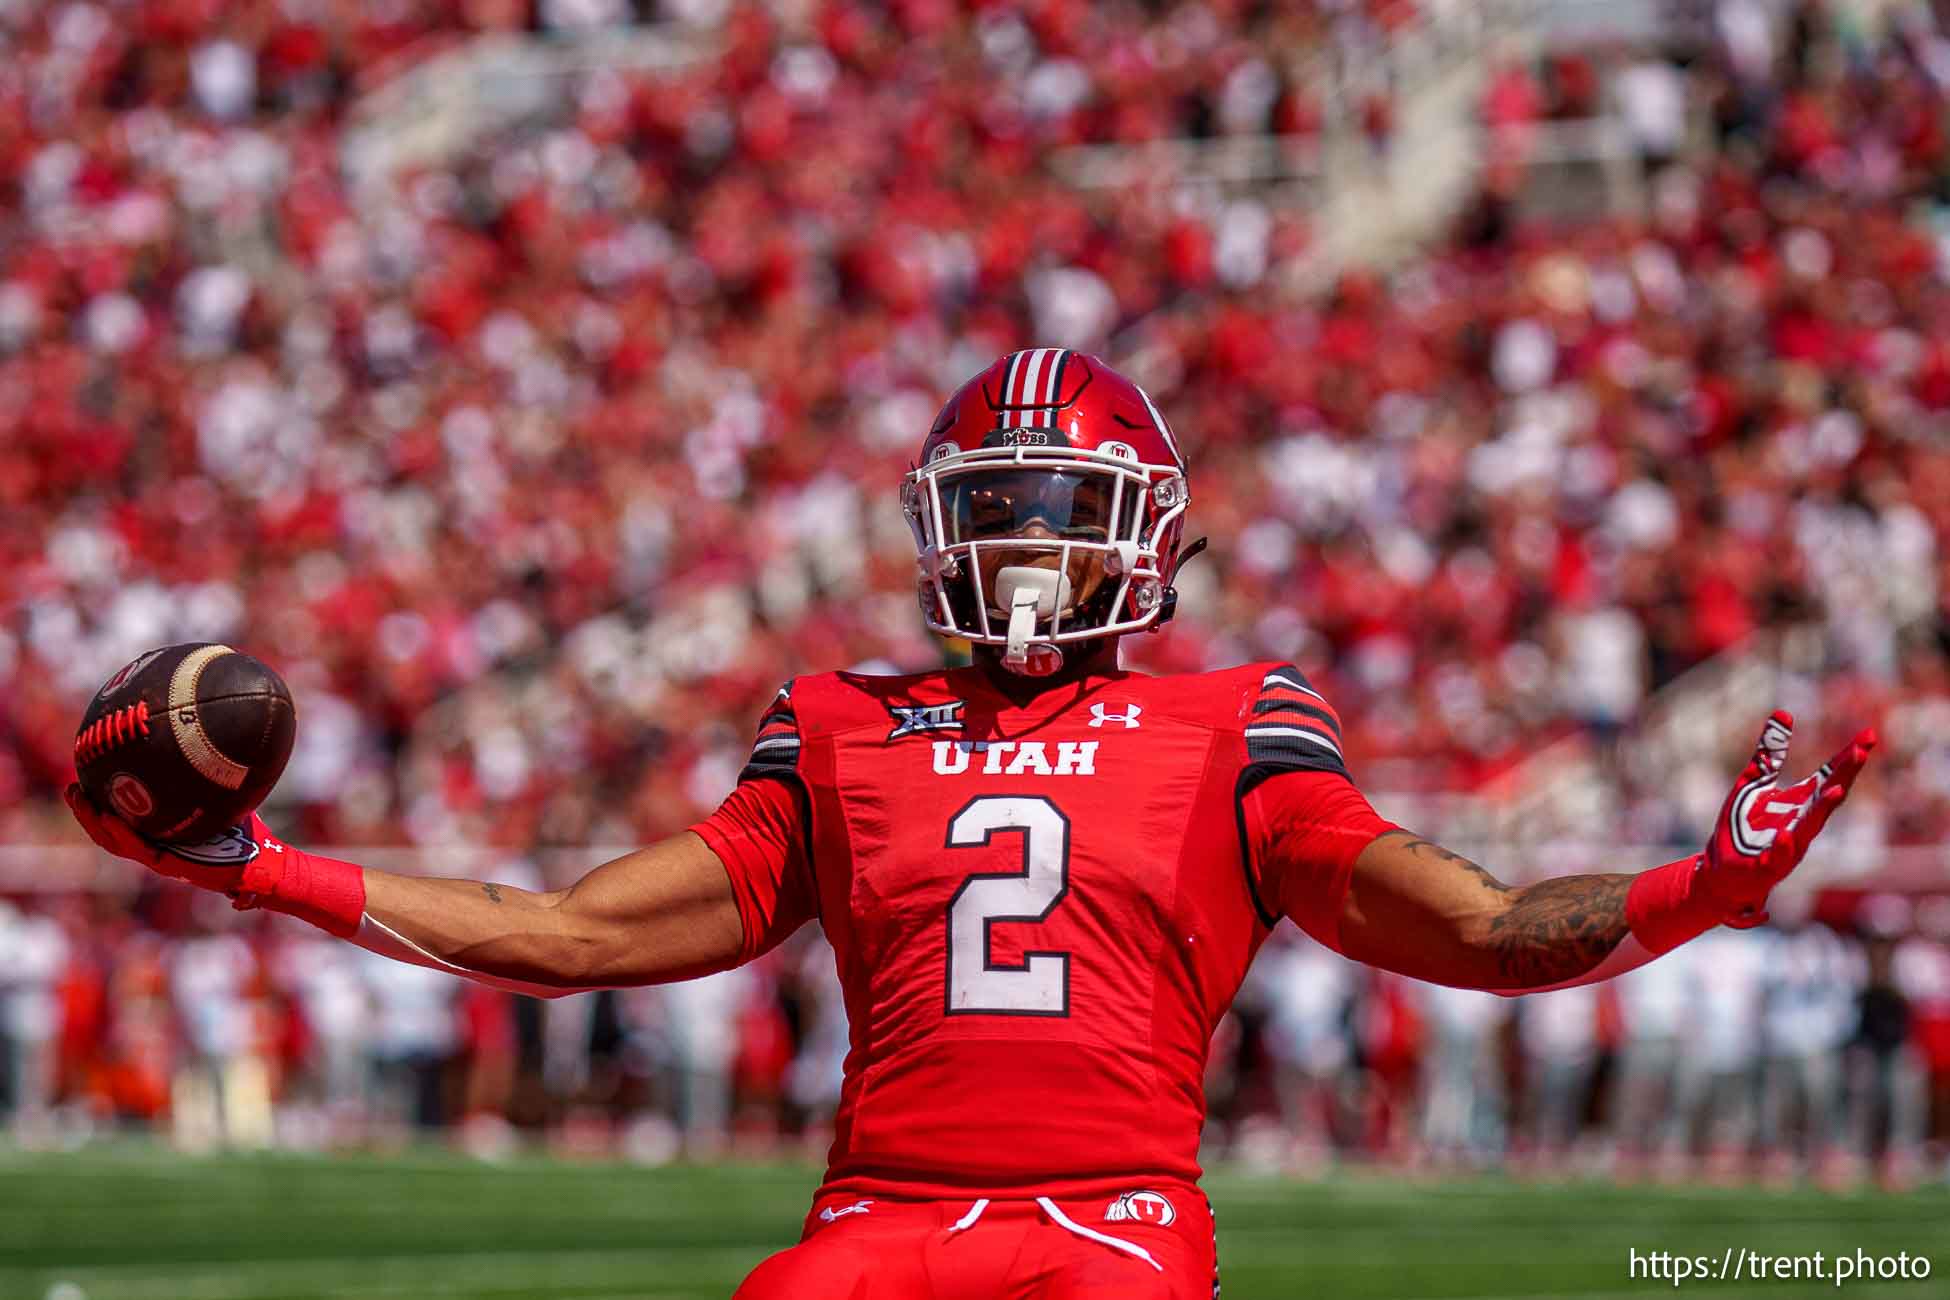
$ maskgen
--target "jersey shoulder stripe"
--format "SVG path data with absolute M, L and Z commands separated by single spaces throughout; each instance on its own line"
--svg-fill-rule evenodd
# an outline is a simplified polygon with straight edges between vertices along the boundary
M 810 674 L 787 681 L 762 715 L 752 754 L 753 760 L 789 765 L 798 762 L 803 755 L 843 736 L 867 730 L 882 738 L 902 726 L 904 716 L 918 710 L 949 710 L 964 699 L 944 671 L 887 676 L 843 671 Z
M 788 680 L 779 690 L 761 718 L 759 728 L 747 763 L 739 776 L 740 781 L 757 777 L 796 776 L 802 743 L 798 720 L 792 704 L 793 681 Z
M 1335 710 L 1294 664 L 1278 664 L 1265 667 L 1243 729 L 1249 768 L 1258 770 L 1259 780 L 1281 770 L 1314 770 L 1346 774 L 1341 723 Z

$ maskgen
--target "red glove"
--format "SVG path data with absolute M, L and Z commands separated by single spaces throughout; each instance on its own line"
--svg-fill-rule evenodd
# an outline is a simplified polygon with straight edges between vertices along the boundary
M 1812 775 L 1786 788 L 1779 785 L 1794 722 L 1790 713 L 1778 709 L 1764 725 L 1753 756 L 1726 800 L 1704 853 L 1642 873 L 1634 882 L 1627 900 L 1627 918 L 1633 933 L 1652 953 L 1664 952 L 1721 923 L 1746 929 L 1766 922 L 1766 897 L 1800 863 L 1817 835 L 1844 798 L 1878 740 L 1873 729 L 1866 729 Z
M 98 846 L 110 854 L 139 863 L 160 874 L 185 881 L 200 888 L 235 895 L 245 866 L 259 855 L 258 835 L 269 835 L 253 812 L 247 824 L 234 826 L 210 840 L 194 845 L 166 845 L 148 840 L 115 813 L 100 811 L 77 784 L 71 784 L 63 794 L 75 819 Z
M 96 844 L 113 855 L 139 863 L 156 872 L 228 896 L 239 910 L 262 907 L 296 916 L 341 937 L 351 937 L 359 928 L 366 900 L 362 867 L 298 850 L 279 840 L 253 811 L 245 824 L 234 826 L 210 840 L 191 845 L 161 844 L 147 840 L 118 816 L 98 810 L 77 785 L 69 785 L 64 797 L 77 821 Z

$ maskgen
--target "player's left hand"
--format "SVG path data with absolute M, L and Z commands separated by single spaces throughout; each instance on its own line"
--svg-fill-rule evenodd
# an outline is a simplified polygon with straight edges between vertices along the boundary
M 1792 714 L 1777 709 L 1763 727 L 1754 752 L 1725 803 L 1699 865 L 1695 891 L 1718 906 L 1723 923 L 1736 928 L 1751 928 L 1767 920 L 1766 901 L 1771 890 L 1799 864 L 1831 815 L 1839 807 L 1878 740 L 1874 729 L 1865 729 L 1814 774 L 1789 786 L 1780 785 L 1793 725 Z

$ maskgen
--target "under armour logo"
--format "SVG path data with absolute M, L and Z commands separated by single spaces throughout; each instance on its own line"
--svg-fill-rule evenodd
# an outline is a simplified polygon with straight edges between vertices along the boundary
M 821 1210 L 819 1217 L 824 1221 L 830 1223 L 845 1215 L 870 1213 L 869 1207 L 873 1204 L 873 1200 L 859 1200 L 852 1204 L 840 1207 L 828 1207 Z
M 1091 703 L 1091 717 L 1087 725 L 1093 728 L 1100 728 L 1109 723 L 1120 723 L 1127 729 L 1137 729 L 1140 725 L 1138 719 L 1142 711 L 1141 706 L 1134 704 L 1128 705 L 1123 713 L 1111 713 L 1103 703 Z

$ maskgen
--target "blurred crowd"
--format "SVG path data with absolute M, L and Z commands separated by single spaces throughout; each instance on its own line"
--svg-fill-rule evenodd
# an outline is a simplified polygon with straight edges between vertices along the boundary
M 1214 1087 L 1213 1101 L 1233 1120 L 1231 1154 L 1307 1171 L 1346 1158 L 1381 1158 L 1409 1165 L 1667 1178 L 1806 1179 L 1842 1186 L 1869 1175 L 1898 1185 L 1950 1171 L 1950 902 L 1918 918 L 1898 896 L 1874 897 L 1839 931 L 1795 909 L 1779 908 L 1767 929 L 1715 932 L 1615 981 L 1512 1000 L 1376 974 L 1296 935 L 1275 943 L 1258 961 L 1235 1015 L 1257 1029 L 1258 1044 L 1231 1088 Z
M 384 1146 L 439 1137 L 487 1159 L 530 1148 L 652 1162 L 726 1154 L 822 1156 L 838 1094 L 848 1031 L 829 947 L 812 928 L 752 966 L 686 984 L 534 1001 L 381 958 L 289 922 L 233 913 L 219 899 L 154 895 L 151 915 L 72 900 L 24 910 L 0 906 L 0 1131 L 30 1145 L 72 1144 L 144 1127 L 162 1131 L 182 1148 Z M 1909 1183 L 1950 1177 L 1950 899 L 1910 916 L 1906 899 L 1872 895 L 1840 931 L 1787 908 L 1761 931 L 1718 931 L 1612 983 L 1511 1000 L 1376 974 L 1288 930 L 1265 948 L 1217 1037 L 1208 1079 L 1207 1155 L 1305 1175 L 1377 1161 L 1407 1168 L 1505 1168 L 1537 1174 Z
M 1052 161 L 1066 147 L 1274 134 L 1304 156 L 1325 129 L 1304 73 L 1309 50 L 1361 51 L 1459 7 L 1415 0 L 1042 0 L 1037 4 L 544 0 L 81 0 L 0 6 L 0 819 L 0 845 L 64 844 L 72 728 L 92 690 L 141 649 L 179 639 L 224 639 L 277 665 L 299 699 L 299 747 L 267 815 L 300 843 L 501 848 L 640 843 L 688 825 L 730 788 L 761 705 L 785 676 L 846 665 L 911 670 L 943 662 L 914 611 L 912 551 L 893 490 L 945 393 L 998 354 L 1035 342 L 1100 350 L 1147 385 L 1193 459 L 1193 527 L 1217 543 L 1185 576 L 1181 617 L 1127 657 L 1158 672 L 1291 658 L 1338 704 L 1356 777 L 1370 790 L 1474 791 L 1558 736 L 1614 737 L 1686 669 L 1775 633 L 1811 647 L 1800 711 L 1822 728 L 1879 723 L 1886 741 L 1845 815 L 1873 843 L 1939 845 L 1950 832 L 1950 158 L 1944 6 L 1714 1 L 1681 47 L 1606 48 L 1503 60 L 1480 105 L 1490 144 L 1480 191 L 1449 236 L 1387 271 L 1344 273 L 1324 296 L 1294 291 L 1315 239 L 1304 212 L 1249 190 L 1181 186 L 1166 162 L 1116 192 L 1071 189 Z M 451 1122 L 489 1150 L 517 1131 L 629 1133 L 639 1152 L 820 1131 L 845 1041 L 822 948 L 810 934 L 757 968 L 682 987 L 532 1004 L 150 892 L 140 904 L 55 890 L 0 910 L 8 1113 L 30 1133 L 134 1119 L 168 1123 L 185 1142 L 339 1141 Z M 1215 1134 L 1251 1152 L 1257 1117 L 1279 1116 L 1303 1163 L 1353 1151 L 1685 1160 L 1714 1152 L 1875 1160 L 1944 1133 L 1946 926 L 1927 898 L 1902 920 L 1724 936 L 1617 986 L 1510 1003 L 1379 979 L 1301 944 L 1271 950 L 1218 1055 Z M 356 192 L 340 163 L 360 93 L 475 31 L 584 29 L 651 19 L 701 24 L 721 53 L 689 69 L 584 74 L 555 117 L 480 138 L 455 156 Z M 1537 123 L 1621 114 L 1648 179 L 1644 212 L 1543 218 L 1524 204 Z M 1703 830 L 1662 783 L 1628 790 L 1632 840 L 1696 845 Z M 1385 95 L 1359 115 L 1373 148 L 1390 148 Z
M 1667 103 L 1709 139 L 1640 143 L 1655 166 L 1649 212 L 1551 223 L 1524 215 L 1522 143 L 1500 145 L 1456 236 L 1385 273 L 1347 273 L 1324 298 L 1291 291 L 1311 242 L 1305 214 L 1252 193 L 1176 185 L 1166 163 L 1117 192 L 1068 189 L 1050 159 L 1070 145 L 1274 133 L 1304 151 L 1322 119 L 1298 70 L 1314 47 L 1361 48 L 1447 7 L 1400 3 L 678 4 L 651 13 L 707 21 L 721 56 L 675 72 L 589 72 L 552 119 L 483 137 L 456 156 L 355 195 L 338 163 L 351 104 L 377 70 L 470 29 L 636 19 L 623 4 L 83 1 L 0 8 L 0 187 L 15 218 L 0 264 L 0 842 L 59 842 L 73 721 L 92 688 L 143 647 L 183 638 L 229 639 L 282 669 L 300 700 L 299 750 L 270 812 L 282 832 L 316 843 L 630 844 L 682 827 L 728 789 L 761 702 L 784 676 L 837 666 L 928 667 L 943 657 L 915 618 L 911 548 L 892 491 L 944 392 L 997 354 L 1035 340 L 1103 350 L 1146 382 L 1194 460 L 1193 524 L 1219 544 L 1186 574 L 1184 616 L 1128 656 L 1157 671 L 1287 657 L 1303 664 L 1347 716 L 1353 770 L 1371 789 L 1470 790 L 1558 735 L 1628 727 L 1649 691 L 1763 630 L 1812 632 L 1819 684 L 1800 707 L 1836 727 L 1880 721 L 1889 741 L 1850 811 L 1890 842 L 1931 843 L 1950 828 L 1943 596 L 1950 304 L 1944 271 L 1943 43 L 1928 4 L 1873 34 L 1805 6 L 1723 0 L 1701 46 L 1512 60 L 1488 82 L 1482 112 L 1497 131 L 1624 103 L 1649 120 Z M 1698 835 L 1655 786 L 1635 813 L 1639 839 Z
M 940 662 L 915 617 L 912 559 L 893 489 L 946 391 L 998 352 L 1058 334 L 1101 345 L 1121 318 L 1188 293 L 1200 310 L 1263 278 L 1269 231 L 1247 261 L 1215 249 L 1211 224 L 1153 197 L 1113 238 L 1105 207 L 1062 190 L 1043 164 L 1056 144 L 1282 128 L 1307 117 L 1268 49 L 1307 49 L 1317 18 L 1303 6 L 1040 5 L 1032 22 L 1002 6 L 676 5 L 677 17 L 716 17 L 720 58 L 657 78 L 596 72 L 578 86 L 559 120 L 490 139 L 369 199 L 353 194 L 338 164 L 350 105 L 372 60 L 434 28 L 630 17 L 624 5 L 171 3 L 27 6 L 8 12 L 0 178 L 25 232 L 0 254 L 0 509 L 7 511 L 0 675 L 11 752 L 0 771 L 0 839 L 35 842 L 61 833 L 51 796 L 65 778 L 70 713 L 131 649 L 190 636 L 238 641 L 282 669 L 302 700 L 301 749 L 277 797 L 290 834 L 343 842 L 627 842 L 680 827 L 725 792 L 759 705 L 784 676 L 814 667 Z
M 84 894 L 0 906 L 0 1133 L 29 1145 L 71 1144 L 133 1130 L 159 1130 L 184 1149 L 387 1145 L 425 1138 L 444 1128 L 482 1157 L 508 1153 L 520 1134 L 552 1145 L 654 1161 L 722 1153 L 735 1135 L 761 1150 L 824 1134 L 837 1098 L 847 1030 L 829 948 L 810 931 L 757 965 L 677 985 L 547 1001 L 515 996 L 383 958 L 296 925 L 233 913 L 226 900 L 152 891 L 133 908 Z

